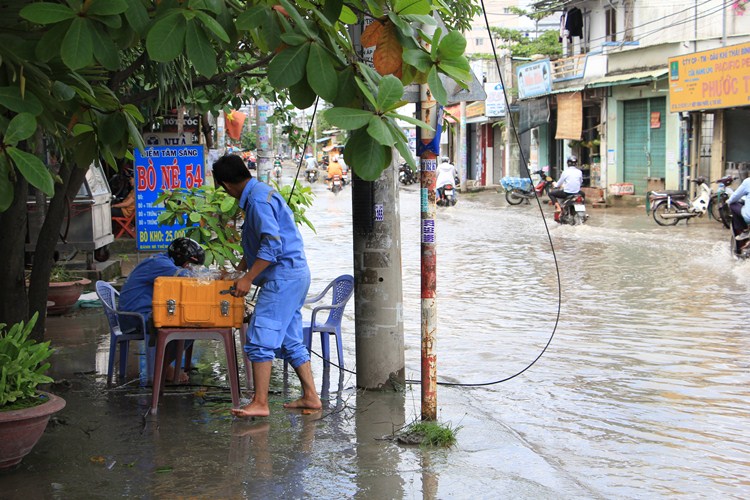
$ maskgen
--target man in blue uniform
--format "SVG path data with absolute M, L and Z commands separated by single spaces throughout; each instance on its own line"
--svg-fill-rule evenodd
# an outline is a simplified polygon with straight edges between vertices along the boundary
M 244 407 L 232 411 L 237 417 L 269 416 L 268 395 L 273 358 L 278 357 L 290 363 L 299 377 L 302 387 L 302 396 L 284 407 L 299 409 L 320 409 L 322 405 L 315 388 L 310 363 L 309 353 L 303 342 L 301 309 L 310 286 L 310 273 L 304 252 L 303 241 L 294 221 L 293 215 L 285 200 L 269 186 L 254 179 L 237 155 L 225 155 L 213 164 L 213 180 L 237 200 L 245 213 L 245 221 L 242 230 L 242 244 L 244 255 L 237 269 L 247 273 L 235 283 L 235 296 L 246 296 L 253 284 L 261 288 L 247 333 L 246 353 L 252 363 L 255 391 L 252 402 Z
M 205 259 L 205 252 L 197 242 L 188 238 L 177 238 L 170 245 L 167 252 L 152 256 L 139 263 L 130 274 L 120 293 L 118 309 L 121 311 L 138 313 L 145 317 L 149 339 L 149 345 L 155 345 L 155 328 L 152 321 L 152 305 L 154 281 L 159 276 L 186 276 L 191 273 L 187 267 L 191 264 L 202 265 Z M 121 326 L 124 332 L 132 331 L 141 328 L 141 323 L 136 317 L 121 316 Z M 181 372 L 179 381 L 187 382 L 187 375 Z M 168 368 L 167 377 L 171 379 L 172 375 Z M 169 357 L 174 358 L 173 352 Z

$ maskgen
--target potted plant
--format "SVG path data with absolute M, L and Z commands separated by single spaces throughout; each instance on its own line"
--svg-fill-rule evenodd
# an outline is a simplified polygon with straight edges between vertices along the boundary
M 47 312 L 51 315 L 60 315 L 65 313 L 76 303 L 83 291 L 85 286 L 89 284 L 90 280 L 73 275 L 68 269 L 61 265 L 57 265 L 52 268 L 49 281 L 48 300 L 55 304 L 48 306 Z
M 54 381 L 45 374 L 51 365 L 46 360 L 52 353 L 48 342 L 38 343 L 29 337 L 39 314 L 35 314 L 28 323 L 21 322 L 13 325 L 6 331 L 6 324 L 0 324 L 0 468 L 7 468 L 20 462 L 23 457 L 29 453 L 43 433 L 52 414 L 64 408 L 65 400 L 52 394 L 37 390 L 37 385 Z

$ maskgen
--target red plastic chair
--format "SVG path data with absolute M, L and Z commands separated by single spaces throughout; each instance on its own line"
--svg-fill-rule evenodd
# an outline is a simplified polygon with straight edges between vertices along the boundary
M 135 225 L 134 221 L 135 215 L 135 211 L 128 217 L 119 217 L 113 216 L 111 221 L 119 227 L 113 227 L 113 231 L 119 231 L 115 235 L 115 239 L 120 237 L 126 232 L 130 237 L 135 239 Z

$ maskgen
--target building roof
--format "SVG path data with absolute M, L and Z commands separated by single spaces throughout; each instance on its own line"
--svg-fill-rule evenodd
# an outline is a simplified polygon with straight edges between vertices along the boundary
M 668 68 L 660 68 L 655 70 L 634 72 L 607 76 L 592 80 L 586 84 L 586 87 L 591 88 L 604 87 L 620 85 L 625 85 L 648 82 L 657 81 L 665 78 L 668 72 Z

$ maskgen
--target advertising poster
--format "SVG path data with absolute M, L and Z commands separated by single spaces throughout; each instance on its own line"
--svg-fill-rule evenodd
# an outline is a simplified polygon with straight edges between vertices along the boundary
M 136 197 L 136 246 L 139 251 L 157 251 L 166 249 L 173 240 L 184 235 L 184 225 L 161 226 L 156 222 L 159 215 L 164 212 L 164 207 L 153 205 L 162 191 L 183 188 L 189 189 L 204 185 L 205 170 L 203 145 L 170 147 L 165 146 L 147 147 L 142 154 L 139 150 L 134 151 L 135 162 L 134 169 Z
M 519 100 L 548 94 L 551 92 L 551 68 L 549 59 L 546 59 L 519 66 L 516 70 Z

